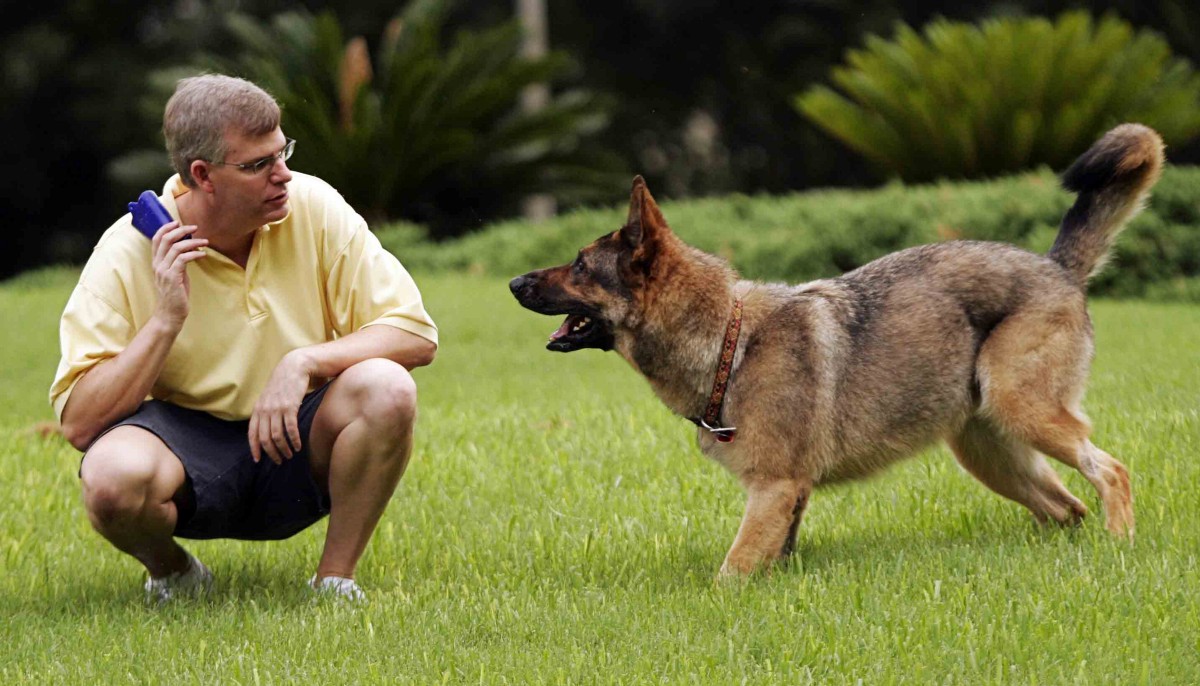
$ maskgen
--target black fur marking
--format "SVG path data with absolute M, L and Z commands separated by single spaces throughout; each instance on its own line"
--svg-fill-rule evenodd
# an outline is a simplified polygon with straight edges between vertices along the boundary
M 846 332 L 853 348 L 857 349 L 861 347 L 864 342 L 870 327 L 879 310 L 882 298 L 881 293 L 890 283 L 881 283 L 855 279 L 844 279 L 843 284 L 852 295 L 849 316 L 844 322 Z
M 884 302 L 896 283 L 902 279 L 916 277 L 926 270 L 926 264 L 930 256 L 926 245 L 904 252 L 903 259 L 895 258 L 874 262 L 836 279 L 849 293 L 850 313 L 843 322 L 853 349 L 859 349 L 866 342 L 873 324 L 884 307 Z
M 782 558 L 790 557 L 794 550 L 799 527 L 803 512 L 807 504 L 808 496 L 808 492 L 804 491 L 798 498 L 794 506 L 792 514 L 792 520 L 780 554 Z
M 1119 170 L 1123 160 L 1137 145 L 1138 141 L 1126 139 L 1106 137 L 1091 147 L 1074 162 L 1062 176 L 1062 186 L 1071 192 L 1084 193 L 1097 190 L 1118 182 L 1139 179 L 1145 172 L 1143 164 L 1131 169 Z

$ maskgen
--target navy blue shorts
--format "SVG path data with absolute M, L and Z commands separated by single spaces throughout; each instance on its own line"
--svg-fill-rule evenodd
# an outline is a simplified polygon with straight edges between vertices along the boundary
M 253 461 L 248 438 L 248 420 L 228 421 L 206 413 L 155 400 L 147 401 L 133 414 L 110 428 L 127 425 L 140 427 L 156 435 L 182 461 L 186 474 L 186 486 L 175 500 L 179 511 L 174 536 L 192 539 L 227 538 L 245 540 L 278 540 L 290 537 L 316 522 L 329 513 L 329 497 L 314 481 L 309 460 L 309 434 L 313 419 L 328 388 L 328 384 L 306 395 L 299 409 L 298 420 L 303 449 L 277 466 L 265 453 L 257 464 Z

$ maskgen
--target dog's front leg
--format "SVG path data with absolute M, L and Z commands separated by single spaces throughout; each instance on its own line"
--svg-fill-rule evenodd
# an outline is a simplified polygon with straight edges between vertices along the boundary
M 790 479 L 755 479 L 747 484 L 748 499 L 745 512 L 735 540 L 719 572 L 722 577 L 750 574 L 757 569 L 791 553 L 797 528 L 812 487 L 808 480 Z

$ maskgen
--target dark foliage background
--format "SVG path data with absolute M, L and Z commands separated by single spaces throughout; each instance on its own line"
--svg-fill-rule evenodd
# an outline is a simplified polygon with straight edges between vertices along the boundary
M 610 126 L 598 136 L 600 145 L 620 158 L 629 170 L 645 174 L 659 196 L 678 198 L 732 192 L 781 192 L 818 186 L 869 186 L 883 180 L 854 154 L 801 119 L 790 102 L 808 84 L 827 81 L 829 70 L 869 32 L 889 37 L 897 20 L 918 27 L 936 15 L 968 21 L 996 15 L 1054 15 L 1069 8 L 1114 13 L 1138 26 L 1153 28 L 1166 38 L 1177 55 L 1200 64 L 1200 16 L 1187 0 L 1114 0 L 1086 2 L 1039 0 L 970 3 L 904 0 L 768 0 L 743 4 L 708 0 L 610 0 L 606 2 L 548 2 L 550 47 L 572 54 L 579 67 L 566 85 L 608 94 L 615 103 Z M 178 0 L 174 2 L 61 0 L 41 3 L 3 3 L 0 10 L 0 194 L 0 221 L 15 233 L 15 244 L 0 253 L 0 278 L 41 263 L 83 260 L 96 238 L 138 189 L 136 177 L 115 161 L 132 150 L 160 147 L 160 103 L 150 96 L 149 75 L 156 70 L 192 61 L 199 51 L 221 54 L 234 48 L 221 17 L 233 9 L 261 19 L 302 6 L 314 12 L 334 10 L 348 35 L 362 35 L 374 47 L 398 4 L 379 0 L 328 3 L 263 0 Z M 452 11 L 446 30 L 489 27 L 513 17 L 513 2 L 489 0 L 462 4 Z M 1193 145 L 1168 150 L 1173 163 L 1200 160 L 1200 147 Z M 505 216 L 510 204 L 497 204 L 497 215 L 475 217 L 473 226 Z M 610 190 L 615 202 L 626 190 L 623 184 Z

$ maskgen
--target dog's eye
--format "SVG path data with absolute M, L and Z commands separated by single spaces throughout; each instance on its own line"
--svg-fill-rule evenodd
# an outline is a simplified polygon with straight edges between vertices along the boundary
M 582 255 L 580 255 L 572 262 L 571 269 L 574 274 L 580 274 L 584 272 L 585 266 L 583 260 Z

